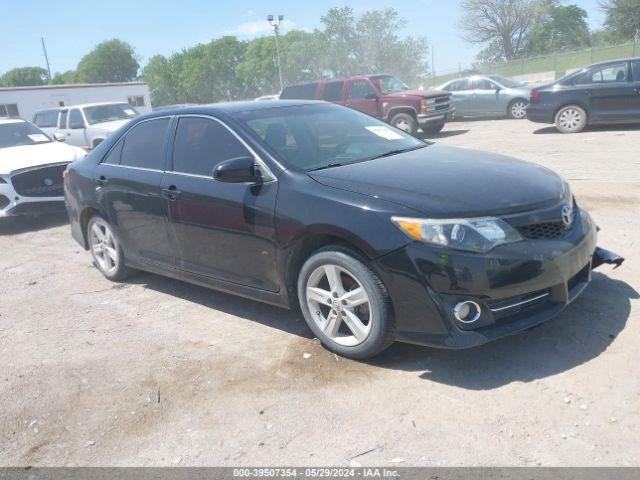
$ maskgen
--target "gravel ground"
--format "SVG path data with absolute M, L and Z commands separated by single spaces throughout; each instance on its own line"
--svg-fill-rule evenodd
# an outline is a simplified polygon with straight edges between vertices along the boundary
M 4 225 L 0 234 L 0 464 L 5 466 L 38 465 L 397 465 L 608 465 L 640 465 L 640 302 L 640 250 L 635 236 L 640 230 L 640 127 L 599 128 L 566 137 L 553 129 L 523 121 L 493 120 L 450 123 L 438 137 L 438 142 L 508 154 L 546 165 L 568 178 L 581 205 L 589 209 L 602 229 L 599 244 L 628 258 L 622 269 L 602 268 L 584 294 L 556 319 L 534 330 L 468 351 L 447 351 L 397 344 L 372 363 L 359 363 L 331 355 L 313 340 L 302 320 L 288 311 L 148 274 L 139 274 L 125 284 L 111 284 L 91 264 L 89 255 L 72 240 L 64 216 Z

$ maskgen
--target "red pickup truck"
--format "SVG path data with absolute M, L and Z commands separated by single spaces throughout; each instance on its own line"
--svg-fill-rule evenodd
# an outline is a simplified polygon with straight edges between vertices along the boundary
M 442 129 L 447 121 L 452 119 L 455 109 L 451 104 L 451 93 L 434 90 L 411 90 L 401 81 L 393 75 L 366 75 L 298 84 L 284 87 L 279 99 L 311 99 L 328 101 L 349 107 L 383 120 L 414 135 L 420 127 L 425 133 L 437 133 Z

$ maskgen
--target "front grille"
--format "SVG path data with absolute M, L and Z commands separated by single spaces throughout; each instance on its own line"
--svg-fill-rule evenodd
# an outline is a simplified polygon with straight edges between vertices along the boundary
M 10 202 L 10 199 L 7 197 L 3 195 L 0 195 L 0 209 L 2 209 L 6 207 Z
M 533 240 L 544 239 L 555 239 L 564 236 L 570 228 L 568 228 L 561 222 L 546 222 L 548 223 L 543 223 L 528 225 L 517 227 L 518 232 L 525 238 Z
M 436 100 L 436 111 L 445 110 L 449 109 L 450 103 L 450 97 L 451 96 L 447 95 L 445 96 L 437 97 Z
M 550 289 L 545 289 L 505 299 L 487 302 L 496 322 L 507 320 L 517 313 L 534 310 L 548 303 L 550 299 Z
M 60 165 L 48 166 L 30 170 L 13 176 L 11 181 L 15 190 L 19 195 L 27 197 L 49 197 L 64 196 L 63 173 L 67 165 Z
M 576 222 L 578 214 L 578 209 L 574 207 L 571 225 L 567 226 L 564 222 L 560 221 L 548 222 L 524 225 L 516 227 L 521 236 L 530 240 L 551 239 L 555 239 L 563 237 L 572 229 Z

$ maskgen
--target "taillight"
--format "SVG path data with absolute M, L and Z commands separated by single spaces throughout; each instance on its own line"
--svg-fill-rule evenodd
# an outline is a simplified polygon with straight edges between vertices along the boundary
M 63 181 L 66 181 L 68 179 L 69 175 L 69 171 L 70 170 L 66 169 L 63 172 L 62 177 L 63 175 Z
M 530 96 L 530 101 L 536 101 L 540 99 L 540 93 L 537 91 L 531 91 Z

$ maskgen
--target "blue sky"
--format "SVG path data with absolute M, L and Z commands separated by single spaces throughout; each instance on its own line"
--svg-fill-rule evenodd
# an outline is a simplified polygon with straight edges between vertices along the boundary
M 456 23 L 463 13 L 458 0 L 365 0 L 337 1 L 283 0 L 266 2 L 262 0 L 227 1 L 215 0 L 103 0 L 99 2 L 88 0 L 0 0 L 0 16 L 2 23 L 0 30 L 0 73 L 18 66 L 45 66 L 39 37 L 45 37 L 52 71 L 59 72 L 74 68 L 82 56 L 91 50 L 94 45 L 106 39 L 119 38 L 133 44 L 144 65 L 149 57 L 157 53 L 167 55 L 184 48 L 227 34 L 234 34 L 244 39 L 269 34 L 268 25 L 264 20 L 267 14 L 284 14 L 287 28 L 313 29 L 319 26 L 321 16 L 329 7 L 350 5 L 357 13 L 372 9 L 395 8 L 408 23 L 402 35 L 427 36 L 427 44 L 434 47 L 436 72 L 444 72 L 467 66 L 471 63 L 479 48 L 462 41 Z M 564 3 L 577 3 L 589 13 L 589 22 L 593 28 L 600 28 L 603 18 L 597 0 L 574 0 Z

